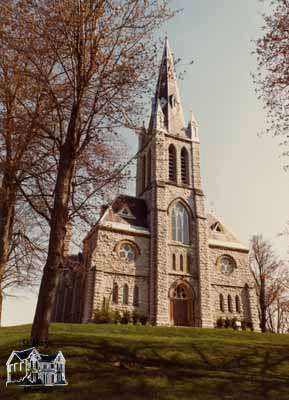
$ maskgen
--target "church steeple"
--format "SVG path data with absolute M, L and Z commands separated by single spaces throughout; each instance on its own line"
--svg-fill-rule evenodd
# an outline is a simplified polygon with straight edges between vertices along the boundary
M 160 68 L 157 86 L 152 108 L 152 113 L 150 121 L 150 128 L 156 127 L 160 121 L 160 107 L 163 115 L 163 124 L 162 129 L 165 129 L 169 133 L 175 135 L 186 135 L 186 130 L 182 106 L 174 70 L 174 62 L 167 38 L 166 37 L 162 60 Z

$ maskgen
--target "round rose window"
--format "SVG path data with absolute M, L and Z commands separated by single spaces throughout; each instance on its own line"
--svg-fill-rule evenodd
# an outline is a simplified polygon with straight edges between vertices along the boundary
M 233 272 L 235 264 L 233 260 L 229 257 L 228 257 L 225 256 L 220 259 L 220 268 L 222 273 L 226 275 L 230 275 Z
M 131 262 L 135 260 L 136 256 L 136 251 L 133 245 L 127 242 L 123 242 L 119 247 L 118 254 L 119 254 L 119 258 L 124 261 Z

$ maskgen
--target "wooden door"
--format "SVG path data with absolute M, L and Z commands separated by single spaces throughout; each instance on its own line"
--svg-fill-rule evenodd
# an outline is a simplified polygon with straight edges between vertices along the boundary
M 181 326 L 187 326 L 188 324 L 188 302 L 187 300 L 179 299 L 174 299 L 173 302 L 173 315 L 174 325 Z

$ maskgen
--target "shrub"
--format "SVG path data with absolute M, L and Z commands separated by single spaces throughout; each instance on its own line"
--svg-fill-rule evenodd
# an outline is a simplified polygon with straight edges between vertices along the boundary
M 231 319 L 231 326 L 235 331 L 237 328 L 236 323 L 237 319 L 238 318 L 234 317 Z
M 247 324 L 245 320 L 241 320 L 241 328 L 244 332 L 246 330 Z
M 139 320 L 142 325 L 146 325 L 148 321 L 148 317 L 143 315 L 144 316 L 140 316 Z
M 123 315 L 120 322 L 123 324 L 127 324 L 131 322 L 131 314 L 128 310 L 126 311 L 125 312 L 124 310 Z
M 135 310 L 132 315 L 132 320 L 133 324 L 137 324 L 140 320 L 140 316 L 139 315 Z
M 231 328 L 232 326 L 232 320 L 227 317 L 224 322 L 225 328 Z
M 216 327 L 219 328 L 224 328 L 225 324 L 225 322 L 223 318 L 221 317 L 219 317 L 216 322 Z
M 247 329 L 251 329 L 249 330 L 254 331 L 253 325 L 251 321 L 242 320 L 241 323 L 241 327 L 244 332 Z
M 114 310 L 113 320 L 115 321 L 113 321 L 115 324 L 120 323 L 122 318 L 121 314 L 117 309 L 115 312 Z
M 94 309 L 93 315 L 92 322 L 101 324 L 102 323 L 112 323 L 114 320 L 114 316 L 112 312 L 104 309 L 100 310 L 96 309 L 95 311 Z

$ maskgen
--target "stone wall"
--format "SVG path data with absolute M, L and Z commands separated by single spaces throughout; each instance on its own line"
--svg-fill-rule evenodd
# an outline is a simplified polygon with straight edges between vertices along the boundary
M 211 279 L 213 299 L 213 313 L 214 323 L 220 317 L 226 318 L 227 317 L 231 318 L 234 317 L 238 318 L 239 320 L 244 319 L 252 322 L 255 330 L 259 330 L 259 322 L 257 310 L 257 301 L 252 274 L 251 274 L 248 263 L 248 252 L 230 248 L 211 246 L 209 250 L 210 259 Z M 222 274 L 219 261 L 221 256 L 227 256 L 225 255 L 232 257 L 236 264 L 234 271 L 228 275 Z M 240 297 L 241 308 L 240 312 L 237 313 L 235 299 L 236 295 Z M 233 312 L 229 312 L 228 307 L 228 295 L 231 295 L 233 308 Z M 220 294 L 223 294 L 224 298 L 224 313 L 220 309 Z
M 92 309 L 101 309 L 104 298 L 109 299 L 111 309 L 122 311 L 126 310 L 135 311 L 142 315 L 148 315 L 148 287 L 149 265 L 149 237 L 110 230 L 100 226 L 96 234 L 97 238 L 96 242 L 97 246 L 93 249 L 91 257 L 91 265 L 94 270 L 94 277 L 93 302 Z M 139 253 L 135 261 L 129 263 L 121 260 L 118 255 L 117 246 L 122 241 L 127 241 L 133 243 L 137 248 Z M 122 304 L 123 285 L 127 284 L 129 289 L 129 297 L 128 305 Z M 139 289 L 139 306 L 133 306 L 133 289 L 136 284 Z M 112 299 L 112 291 L 114 282 L 118 284 L 118 304 L 113 304 Z

